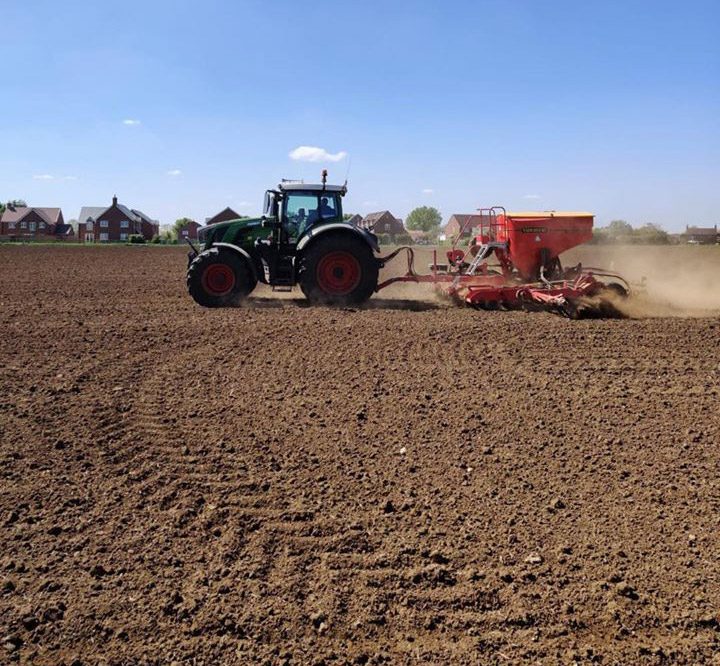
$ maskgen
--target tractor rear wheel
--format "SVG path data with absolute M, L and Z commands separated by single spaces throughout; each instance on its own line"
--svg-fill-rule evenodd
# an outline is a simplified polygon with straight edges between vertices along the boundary
M 304 294 L 312 303 L 332 305 L 360 304 L 369 299 L 377 287 L 379 269 L 370 247 L 364 241 L 346 234 L 318 238 L 306 251 L 300 262 L 299 283 Z
M 257 283 L 246 260 L 239 254 L 229 249 L 212 247 L 198 254 L 189 266 L 187 274 L 187 285 L 190 294 L 197 303 L 205 307 L 224 307 L 237 305 L 252 292 Z

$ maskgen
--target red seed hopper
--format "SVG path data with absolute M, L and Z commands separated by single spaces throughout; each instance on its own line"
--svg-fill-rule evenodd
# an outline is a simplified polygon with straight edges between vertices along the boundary
M 588 316 L 619 316 L 614 303 L 628 295 L 629 285 L 623 278 L 602 269 L 584 267 L 580 264 L 567 268 L 562 266 L 559 254 L 592 239 L 593 214 L 582 212 L 507 212 L 503 207 L 495 206 L 468 217 L 446 254 L 447 263 L 438 263 L 436 251 L 428 275 L 418 275 L 414 270 L 413 248 L 403 247 L 381 260 L 383 265 L 403 251 L 407 253 L 408 269 L 405 275 L 391 278 L 379 284 L 378 290 L 396 282 L 436 283 L 446 295 L 476 307 L 486 309 L 537 309 L 552 310 L 573 318 Z

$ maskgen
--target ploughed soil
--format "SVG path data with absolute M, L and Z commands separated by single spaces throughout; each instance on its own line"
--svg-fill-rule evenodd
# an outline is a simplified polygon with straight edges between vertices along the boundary
M 294 294 L 282 297 L 264 290 L 241 309 L 205 310 L 191 302 L 184 287 L 185 252 L 178 248 L 3 247 L 0 254 L 0 663 L 45 664 L 291 664 L 720 663 L 720 319 L 716 317 L 570 321 L 547 313 L 477 312 L 391 292 L 362 309 L 309 308 Z

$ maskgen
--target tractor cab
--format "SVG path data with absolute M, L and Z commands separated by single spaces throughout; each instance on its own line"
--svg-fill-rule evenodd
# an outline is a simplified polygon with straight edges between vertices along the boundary
M 295 260 L 298 244 L 311 230 L 322 225 L 343 222 L 342 199 L 347 190 L 345 186 L 327 185 L 325 181 L 326 176 L 323 172 L 323 184 L 310 184 L 294 181 L 282 181 L 275 190 L 266 190 L 263 217 L 263 225 L 271 230 L 266 238 L 256 240 L 256 249 L 262 265 L 265 281 L 280 289 L 291 287 L 295 282 Z
M 342 198 L 347 191 L 345 186 L 321 184 L 309 184 L 284 181 L 274 190 L 268 190 L 265 195 L 264 218 L 276 220 L 278 228 L 277 242 L 295 245 L 306 232 L 318 225 L 343 221 Z

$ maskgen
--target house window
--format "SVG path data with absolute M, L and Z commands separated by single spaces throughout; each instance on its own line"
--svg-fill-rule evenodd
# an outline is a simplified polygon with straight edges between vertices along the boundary
M 121 228 L 126 229 L 129 227 L 129 221 L 127 220 L 121 220 L 120 225 Z
M 108 241 L 109 234 L 106 232 L 101 232 L 99 235 L 99 239 L 101 242 L 106 241 Z
M 29 224 L 29 230 L 33 232 L 36 230 L 36 222 L 32 221 Z
M 93 242 L 94 240 L 94 236 L 91 232 L 90 234 L 86 234 L 86 241 L 89 242 Z
M 100 227 L 105 228 L 109 227 L 108 226 L 108 220 L 101 220 L 100 223 Z
M 122 241 L 126 241 L 128 237 L 128 234 L 123 232 L 121 232 L 120 235 L 120 240 Z
M 188 237 L 189 232 L 187 231 L 189 230 L 186 229 L 182 230 L 182 236 L 184 237 Z
M 20 224 L 21 229 L 27 229 L 27 223 L 26 221 L 22 221 Z
M 13 231 L 16 227 L 16 223 L 14 222 L 10 222 L 9 225 L 9 229 L 13 229 Z
M 46 228 L 46 224 L 44 222 L 40 222 L 39 225 L 39 229 L 41 230 L 45 230 Z
M 86 229 L 88 230 L 92 230 L 93 228 L 93 221 L 90 219 L 88 219 L 86 223 Z

